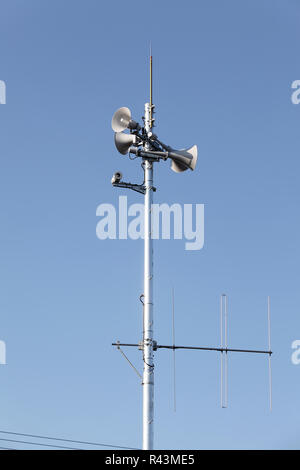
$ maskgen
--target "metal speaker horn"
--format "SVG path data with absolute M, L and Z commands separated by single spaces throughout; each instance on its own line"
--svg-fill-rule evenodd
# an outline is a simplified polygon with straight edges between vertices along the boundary
M 128 107 L 121 107 L 115 112 L 113 116 L 111 125 L 113 130 L 118 133 L 123 131 L 127 128 L 132 129 L 139 129 L 140 127 L 138 123 L 131 119 L 131 113 Z
M 173 150 L 173 149 L 169 151 L 169 156 L 172 160 L 171 167 L 173 171 L 178 173 L 184 171 L 188 169 L 194 170 L 197 162 L 197 146 L 195 145 L 187 149 L 179 150 Z
M 117 149 L 121 154 L 126 155 L 130 149 L 131 145 L 136 143 L 136 135 L 132 134 L 126 134 L 122 132 L 116 132 L 114 137 L 115 145 Z

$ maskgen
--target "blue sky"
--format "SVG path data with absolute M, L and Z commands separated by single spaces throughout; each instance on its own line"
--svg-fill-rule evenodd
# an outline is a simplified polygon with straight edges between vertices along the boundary
M 300 367 L 291 363 L 291 341 L 300 338 L 299 289 L 299 164 L 300 106 L 291 104 L 291 83 L 299 78 L 300 5 L 296 0 L 208 1 L 171 1 L 131 4 L 127 2 L 10 0 L 0 2 L 0 77 L 7 85 L 7 105 L 0 105 L 1 140 L 0 202 L 1 218 L 0 247 L 0 337 L 7 345 L 7 366 L 0 366 L 0 429 L 89 440 L 134 447 L 141 447 L 141 387 L 138 378 L 110 343 L 115 340 L 134 342 L 141 339 L 141 310 L 138 298 L 142 291 L 143 255 L 142 240 L 99 240 L 96 236 L 96 207 L 101 203 L 117 204 L 119 195 L 127 194 L 112 187 L 109 180 L 115 170 L 121 170 L 129 181 L 141 181 L 141 166 L 116 152 L 110 124 L 112 114 L 119 106 L 129 106 L 137 120 L 143 115 L 144 104 L 148 99 L 148 52 L 151 39 L 154 58 L 154 97 L 158 137 L 177 148 L 198 144 L 198 164 L 195 172 L 173 173 L 166 162 L 155 166 L 155 202 L 205 204 L 205 247 L 199 251 L 184 251 L 184 240 L 155 241 L 155 339 L 163 344 L 171 341 L 171 286 L 176 290 L 176 339 L 179 344 L 219 346 L 219 295 L 225 291 L 229 297 L 229 346 L 259 348 L 267 347 L 267 295 L 271 296 L 273 367 L 273 412 L 268 411 L 267 358 L 261 357 L 229 356 L 229 408 L 223 411 L 219 405 L 219 358 L 216 353 L 177 352 L 177 413 L 172 412 L 172 355 L 167 351 L 156 352 L 155 427 L 155 447 L 192 449 L 275 448 L 299 449 L 299 401 Z M 131 350 L 127 353 L 140 370 L 142 366 L 140 352 Z M 142 202 L 140 195 L 128 192 L 129 203 Z

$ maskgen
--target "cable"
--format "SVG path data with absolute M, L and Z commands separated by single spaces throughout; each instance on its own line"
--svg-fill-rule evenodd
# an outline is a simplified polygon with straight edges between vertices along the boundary
M 68 450 L 81 450 L 83 449 L 74 448 L 63 446 L 55 445 L 40 443 L 25 441 L 9 439 L 0 438 L 0 441 L 3 441 L 16 443 L 34 445 L 46 447 L 57 448 Z
M 140 450 L 137 448 L 129 447 L 117 445 L 106 444 L 102 443 L 98 443 L 86 441 L 73 440 L 69 439 L 39 435 L 28 434 L 24 433 L 11 432 L 2 430 L 0 430 L 0 433 L 5 434 L 28 437 L 51 440 L 68 442 L 72 443 L 89 445 L 107 447 L 124 449 L 131 450 Z
M 132 154 L 129 154 L 129 159 L 133 161 L 134 160 L 138 158 L 137 156 L 135 157 L 131 157 L 130 155 Z

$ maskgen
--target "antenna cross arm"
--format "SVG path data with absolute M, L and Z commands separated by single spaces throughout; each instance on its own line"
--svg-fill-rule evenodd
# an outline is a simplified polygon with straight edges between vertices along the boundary
M 184 346 L 168 345 L 163 345 L 155 344 L 153 348 L 154 350 L 161 349 L 169 349 L 174 350 L 178 349 L 195 350 L 204 350 L 209 351 L 226 352 L 224 353 L 231 352 L 251 353 L 262 354 L 267 354 L 271 356 L 274 352 L 267 350 L 257 350 L 245 349 L 227 348 L 205 347 Z M 113 346 L 137 347 L 139 347 L 139 344 L 127 343 L 112 343 Z
M 157 345 L 157 349 L 169 349 L 173 350 L 177 349 L 198 350 L 216 351 L 221 352 L 226 352 L 224 353 L 231 352 L 252 353 L 263 354 L 267 354 L 272 355 L 273 353 L 272 351 L 266 350 L 261 350 L 239 349 L 227 348 L 205 347 L 199 347 L 187 346 L 165 345 Z

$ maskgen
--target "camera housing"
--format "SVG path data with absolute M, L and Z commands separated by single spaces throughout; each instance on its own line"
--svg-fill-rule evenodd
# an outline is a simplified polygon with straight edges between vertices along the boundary
M 123 176 L 121 172 L 119 171 L 117 172 L 115 172 L 111 180 L 111 182 L 112 184 L 119 183 L 121 180 Z

